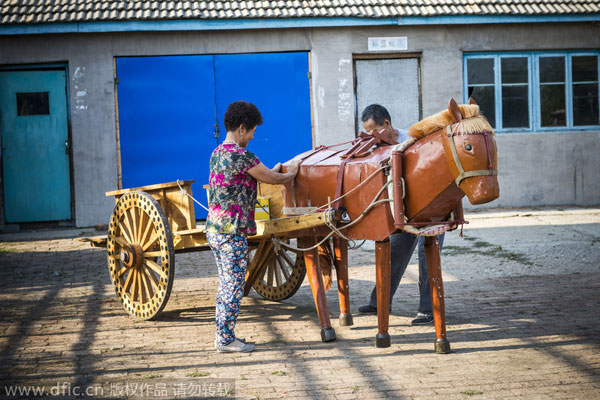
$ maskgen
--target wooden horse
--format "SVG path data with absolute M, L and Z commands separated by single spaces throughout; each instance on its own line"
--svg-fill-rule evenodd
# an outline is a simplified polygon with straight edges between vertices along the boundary
M 332 207 L 343 213 L 347 218 L 335 228 L 337 232 L 334 238 L 334 261 L 337 277 L 340 308 L 340 325 L 352 325 L 352 318 L 349 307 L 347 240 L 374 240 L 376 244 L 376 279 L 378 320 L 377 347 L 389 347 L 390 244 L 388 236 L 399 229 L 426 236 L 426 251 L 437 339 L 435 345 L 436 353 L 446 353 L 451 350 L 446 336 L 443 287 L 439 245 L 436 236 L 446 230 L 456 228 L 462 221 L 461 199 L 466 194 L 472 204 L 483 204 L 499 197 L 497 177 L 497 153 L 493 130 L 485 118 L 479 115 L 479 107 L 473 102 L 460 106 L 452 99 L 447 110 L 423 120 L 411 127 L 408 134 L 414 137 L 401 144 L 376 133 L 369 134 L 361 133 L 349 150 L 340 150 L 322 147 L 297 156 L 302 160 L 296 180 L 284 188 L 285 214 L 301 214 L 311 210 Z M 298 245 L 312 250 L 304 252 L 306 267 L 322 329 L 321 334 L 323 341 L 335 340 L 335 333 L 331 325 L 318 261 L 317 240 L 328 232 L 328 228 L 316 228 L 299 233 Z

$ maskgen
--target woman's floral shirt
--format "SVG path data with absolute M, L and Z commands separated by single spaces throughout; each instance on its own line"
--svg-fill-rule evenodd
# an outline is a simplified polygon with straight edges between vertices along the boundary
M 235 144 L 221 144 L 213 152 L 210 159 L 209 186 L 209 211 L 206 224 L 206 232 L 252 235 L 256 233 L 256 225 L 254 221 L 254 213 L 257 196 L 257 181 L 247 171 L 260 163 L 258 157 L 251 152 Z

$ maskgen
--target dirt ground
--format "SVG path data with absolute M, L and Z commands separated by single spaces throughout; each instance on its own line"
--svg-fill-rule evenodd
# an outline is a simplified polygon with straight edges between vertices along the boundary
M 443 356 L 433 353 L 434 326 L 411 327 L 418 303 L 416 254 L 394 298 L 390 322 L 391 348 L 376 349 L 377 316 L 359 314 L 356 309 L 365 302 L 374 283 L 374 244 L 369 242 L 349 253 L 350 295 L 354 326 L 339 327 L 336 287 L 326 294 L 338 340 L 322 344 L 312 295 L 307 280 L 293 297 L 280 303 L 263 300 L 253 291 L 243 304 L 236 332 L 257 344 L 254 354 L 225 354 L 214 352 L 214 299 L 217 280 L 214 260 L 209 252 L 176 255 L 176 277 L 169 303 L 157 321 L 136 321 L 123 311 L 108 277 L 105 252 L 78 241 L 76 237 L 100 234 L 90 229 L 0 234 L 0 398 L 31 398 L 38 389 L 47 396 L 64 398 L 79 394 L 108 398 L 194 398 L 205 397 L 255 399 L 285 398 L 342 399 L 387 398 L 406 399 L 447 398 L 600 399 L 600 208 L 545 209 L 468 211 L 462 238 L 457 231 L 447 234 L 442 256 L 448 336 L 453 351 Z

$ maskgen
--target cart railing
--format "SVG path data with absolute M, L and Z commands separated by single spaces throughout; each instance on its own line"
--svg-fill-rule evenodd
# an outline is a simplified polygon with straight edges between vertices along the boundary
M 133 188 L 129 188 L 106 192 L 107 197 L 114 196 L 116 204 L 123 194 L 138 191 L 142 191 L 147 193 L 154 197 L 159 203 L 167 217 L 170 226 L 173 233 L 180 231 L 195 229 L 196 225 L 195 212 L 193 199 L 185 194 L 182 189 L 191 195 L 192 193 L 192 184 L 196 182 L 193 180 L 187 180 L 183 181 L 157 184 Z

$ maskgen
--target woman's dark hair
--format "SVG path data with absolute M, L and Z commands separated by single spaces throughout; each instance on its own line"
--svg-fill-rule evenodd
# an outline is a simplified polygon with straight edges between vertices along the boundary
M 251 103 L 243 101 L 237 101 L 230 104 L 228 107 L 224 117 L 224 123 L 225 127 L 228 132 L 236 130 L 243 124 L 248 130 L 252 129 L 263 122 L 261 114 L 255 105 Z
M 391 122 L 391 116 L 386 108 L 378 104 L 371 104 L 365 108 L 361 116 L 361 121 L 365 122 L 371 119 L 378 125 L 381 126 L 383 125 L 386 119 Z

